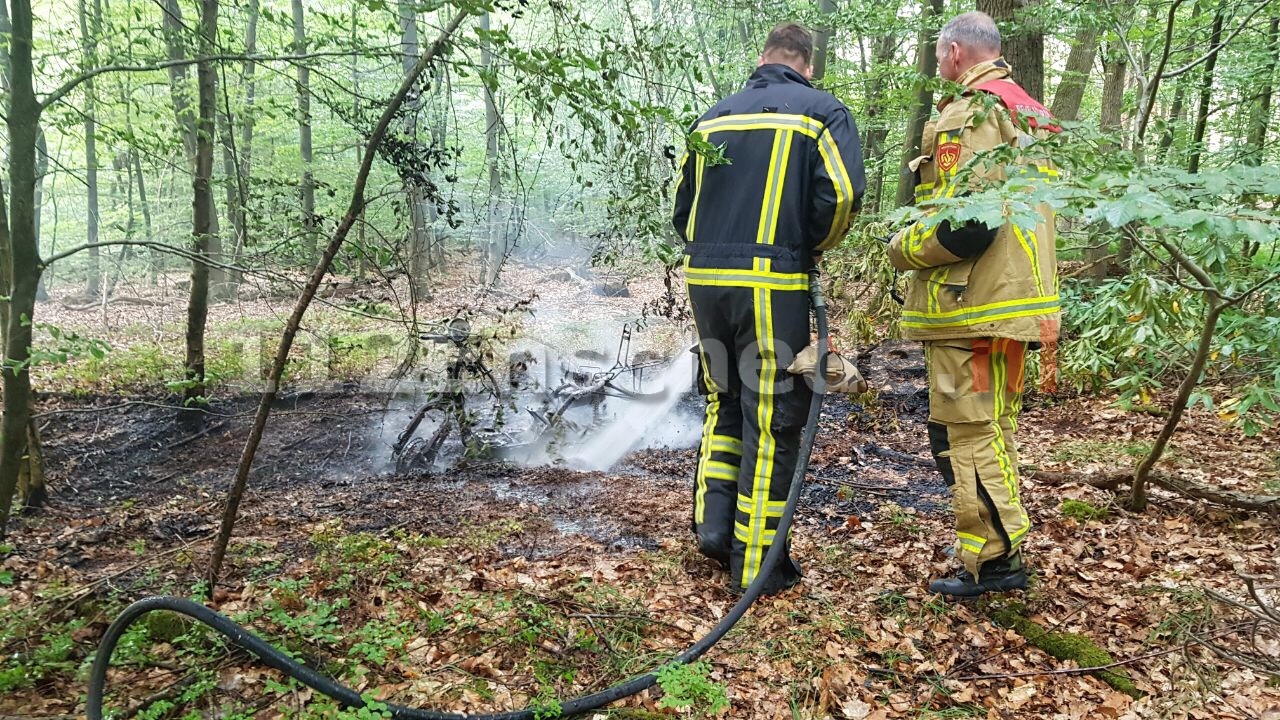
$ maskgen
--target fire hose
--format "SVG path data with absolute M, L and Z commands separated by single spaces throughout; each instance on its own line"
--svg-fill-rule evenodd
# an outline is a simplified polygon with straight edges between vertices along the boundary
M 232 643 L 253 654 L 265 664 L 350 708 L 363 708 L 366 702 L 357 692 L 296 661 L 249 630 L 222 614 L 189 599 L 167 596 L 143 598 L 128 606 L 106 630 L 91 668 L 86 706 L 88 720 L 102 720 L 107 671 L 115 648 L 122 635 L 145 615 L 162 610 L 184 615 L 213 629 Z M 817 326 L 817 371 L 813 380 L 814 392 L 802 438 L 801 450 L 784 510 L 776 531 L 776 538 L 788 538 L 817 430 L 822 403 L 827 388 L 826 367 L 829 344 L 826 305 L 817 269 L 810 272 L 810 293 Z M 759 573 L 733 607 L 710 632 L 667 663 L 672 666 L 691 663 L 710 650 L 745 614 L 760 596 L 766 581 L 787 543 L 774 542 L 765 556 Z M 572 716 L 593 710 L 653 687 L 657 681 L 657 668 L 604 690 L 560 703 L 562 716 Z M 387 711 L 398 720 L 533 720 L 547 712 L 531 709 L 485 714 L 459 714 L 387 704 Z

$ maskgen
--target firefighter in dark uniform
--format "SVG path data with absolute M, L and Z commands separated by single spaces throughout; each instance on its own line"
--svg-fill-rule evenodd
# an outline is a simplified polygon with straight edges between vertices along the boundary
M 682 160 L 672 222 L 686 243 L 685 276 L 696 326 L 707 406 L 696 476 L 693 522 L 701 553 L 728 566 L 732 589 L 746 588 L 759 574 L 764 556 L 773 542 L 799 455 L 801 433 L 812 391 L 803 379 L 786 372 L 796 354 L 810 343 L 808 276 L 822 252 L 836 245 L 846 233 L 866 187 L 858 134 L 849 112 L 834 96 L 811 87 L 812 36 L 806 28 L 792 23 L 777 26 L 769 35 L 757 67 L 744 89 L 713 106 L 691 129 L 707 143 L 722 150 L 723 163 L 691 149 Z M 776 593 L 800 581 L 800 569 L 787 554 L 765 584 L 765 593 Z

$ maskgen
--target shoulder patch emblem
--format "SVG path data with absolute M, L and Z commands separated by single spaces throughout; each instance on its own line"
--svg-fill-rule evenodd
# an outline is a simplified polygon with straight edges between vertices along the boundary
M 944 172 L 949 172 L 955 168 L 960 158 L 961 152 L 961 143 L 952 141 L 939 145 L 936 151 L 937 164 L 940 170 Z

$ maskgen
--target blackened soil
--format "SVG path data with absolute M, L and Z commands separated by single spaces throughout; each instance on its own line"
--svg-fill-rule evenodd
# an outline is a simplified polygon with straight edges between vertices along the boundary
M 609 472 L 579 472 L 560 467 L 518 467 L 504 463 L 469 461 L 443 472 L 396 475 L 390 463 L 390 447 L 406 415 L 403 407 L 389 409 L 387 400 L 352 389 L 289 395 L 276 404 L 252 471 L 237 525 L 237 538 L 274 538 L 277 554 L 299 546 L 319 524 L 338 520 L 347 531 L 385 534 L 397 529 L 449 537 L 503 527 L 499 550 L 505 556 L 545 557 L 589 546 L 605 552 L 655 548 L 662 538 L 687 534 L 695 449 L 638 450 Z M 32 538 L 50 558 L 84 571 L 100 562 L 91 548 L 102 543 L 145 540 L 157 549 L 206 540 L 216 527 L 256 410 L 257 396 L 226 398 L 195 420 L 169 400 L 142 401 L 108 397 L 44 396 L 37 404 L 51 498 L 48 509 L 23 523 L 63 517 L 95 526 L 62 542 L 44 532 Z M 837 394 L 826 398 L 799 523 L 835 524 L 870 515 L 887 502 L 931 513 L 945 509 L 945 489 L 927 456 L 925 372 L 917 343 L 884 343 L 863 356 L 858 364 L 879 399 L 869 407 Z M 241 557 L 242 572 L 263 558 Z

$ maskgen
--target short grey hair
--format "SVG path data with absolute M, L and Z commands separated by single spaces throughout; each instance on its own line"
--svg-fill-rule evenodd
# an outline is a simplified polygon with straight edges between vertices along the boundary
M 939 48 L 948 48 L 953 42 L 964 47 L 997 55 L 1001 52 L 1001 36 L 998 28 L 991 16 L 979 11 L 971 11 L 959 15 L 946 24 L 939 33 L 937 44 Z

